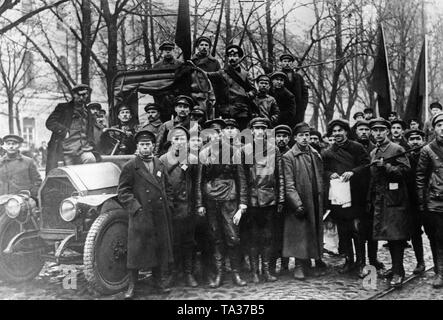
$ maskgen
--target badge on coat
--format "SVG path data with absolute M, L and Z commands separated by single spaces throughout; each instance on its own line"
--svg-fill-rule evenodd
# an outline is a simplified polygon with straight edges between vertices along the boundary
M 160 179 L 162 175 L 161 172 L 161 171 L 157 171 L 157 175 Z
M 389 183 L 389 190 L 398 190 L 399 188 L 399 184 L 397 183 Z

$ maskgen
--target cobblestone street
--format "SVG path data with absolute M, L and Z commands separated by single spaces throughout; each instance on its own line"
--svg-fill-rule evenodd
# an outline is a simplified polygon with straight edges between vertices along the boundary
M 326 275 L 301 281 L 293 280 L 290 274 L 280 276 L 278 281 L 273 283 L 263 283 L 256 285 L 249 283 L 247 287 L 239 288 L 232 285 L 228 273 L 226 279 L 226 284 L 218 289 L 211 289 L 207 286 L 203 286 L 193 289 L 182 286 L 175 287 L 169 295 L 159 295 L 154 293 L 150 283 L 150 276 L 139 281 L 138 292 L 138 299 L 184 299 L 195 300 L 202 299 L 206 300 L 221 299 L 229 300 L 233 299 L 244 300 L 254 299 L 261 300 L 291 300 L 296 299 L 309 300 L 313 299 L 328 300 L 354 300 L 367 299 L 388 287 L 386 281 L 379 276 L 377 283 L 377 289 L 364 289 L 363 280 L 354 275 L 342 275 L 338 273 L 338 267 L 343 263 L 344 259 L 326 254 L 323 258 L 329 267 Z M 111 296 L 99 296 L 89 292 L 82 277 L 81 268 L 76 267 L 79 275 L 76 290 L 63 288 L 63 279 L 74 268 L 70 266 L 55 266 L 51 267 L 47 264 L 40 274 L 38 278 L 25 284 L 15 285 L 1 284 L 0 289 L 0 299 L 68 299 L 72 300 L 83 299 L 100 299 L 107 300 L 122 299 L 122 293 Z M 423 276 L 408 283 L 406 290 L 399 289 L 383 298 L 385 299 L 443 299 L 443 291 L 432 289 L 431 283 L 434 272 L 430 271 Z M 407 276 L 411 275 L 416 263 L 412 247 L 405 250 L 405 266 Z M 388 250 L 379 243 L 379 257 L 389 269 L 390 261 Z M 432 267 L 429 245 L 426 237 L 424 237 L 426 268 Z M 249 280 L 249 275 L 245 272 L 244 277 Z

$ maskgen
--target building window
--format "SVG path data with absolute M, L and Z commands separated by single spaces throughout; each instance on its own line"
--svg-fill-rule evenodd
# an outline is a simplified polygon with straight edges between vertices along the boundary
M 34 145 L 35 145 L 35 118 L 24 117 L 23 120 L 23 138 L 25 141 L 29 146 Z

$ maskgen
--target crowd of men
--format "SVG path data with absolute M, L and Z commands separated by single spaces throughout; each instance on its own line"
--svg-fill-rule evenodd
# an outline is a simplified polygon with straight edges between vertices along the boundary
M 373 110 L 368 108 L 354 115 L 355 125 L 351 128 L 348 121 L 339 118 L 331 121 L 324 136 L 304 122 L 308 93 L 302 77 L 292 69 L 293 56 L 285 54 L 280 57 L 282 68 L 270 75 L 261 74 L 253 85 L 240 65 L 244 53 L 241 47 L 232 44 L 226 48 L 227 65 L 222 69 L 218 61 L 210 55 L 211 41 L 205 36 L 196 41 L 196 53 L 192 59 L 193 65 L 204 71 L 214 87 L 215 96 L 203 96 L 201 91 L 191 91 L 190 95 L 163 95 L 145 106 L 147 123 L 138 124 L 131 107 L 122 102 L 116 106 L 117 123 L 110 128 L 119 135 L 117 145 L 103 133 L 107 127 L 106 114 L 98 103 L 87 103 L 92 89 L 81 84 L 73 88 L 73 99 L 56 107 L 45 123 L 52 134 L 48 147 L 47 172 L 61 164 L 72 165 L 101 161 L 101 154 L 136 154 L 122 168 L 118 188 L 118 201 L 127 210 L 129 217 L 127 263 L 130 279 L 126 299 L 134 296 L 139 270 L 151 269 L 156 286 L 163 293 L 169 292 L 172 284 L 182 276 L 189 287 L 199 286 L 195 276 L 196 257 L 200 257 L 204 281 L 212 288 L 219 288 L 224 282 L 228 263 L 233 282 L 238 287 L 247 285 L 240 272 L 247 261 L 253 283 L 276 281 L 279 273 L 287 271 L 289 258 L 296 258 L 292 277 L 299 279 L 324 274 L 327 266 L 323 261 L 323 218 L 328 210 L 338 229 L 339 251 L 346 259 L 339 272 L 365 276 L 366 258 L 379 271 L 385 267 L 377 258 L 378 240 L 387 241 L 393 267 L 383 273 L 393 286 L 400 286 L 405 276 L 403 264 L 404 250 L 410 239 L 418 262 L 414 273 L 424 272 L 422 226 L 430 240 L 436 275 L 434 287 L 443 287 L 443 117 L 442 106 L 438 103 L 430 104 L 432 116 L 421 131 L 417 118 L 407 124 L 394 112 L 386 119 L 373 117 Z M 6 152 L 0 161 L 1 195 L 28 189 L 34 197 L 41 180 L 32 160 L 20 154 L 21 136 L 9 135 L 3 138 Z M 334 180 L 350 184 L 350 202 L 338 205 L 328 197 Z M 172 55 L 174 44 L 165 43 L 160 48 L 163 57 L 153 68 L 177 68 L 183 64 Z M 193 77 L 199 78 L 203 73 L 194 73 Z

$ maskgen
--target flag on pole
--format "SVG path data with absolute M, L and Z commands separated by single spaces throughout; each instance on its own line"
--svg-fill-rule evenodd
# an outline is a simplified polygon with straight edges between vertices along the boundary
M 424 110 L 426 107 L 425 103 L 426 89 L 426 45 L 425 41 L 422 46 L 421 52 L 419 57 L 410 91 L 408 99 L 405 110 L 404 119 L 405 121 L 409 121 L 411 119 L 418 119 L 420 122 L 424 114 Z
M 175 42 L 177 46 L 181 48 L 183 55 L 183 60 L 185 61 L 190 59 L 192 54 L 191 49 L 191 38 L 190 19 L 189 4 L 189 0 L 179 0 L 178 15 L 176 30 Z
M 377 93 L 378 111 L 378 115 L 386 119 L 387 119 L 389 114 L 392 110 L 391 95 L 391 87 L 389 71 L 389 67 L 387 53 L 385 44 L 384 33 L 382 25 L 380 25 L 378 29 L 378 46 L 373 69 L 371 79 L 370 85 L 373 91 Z

